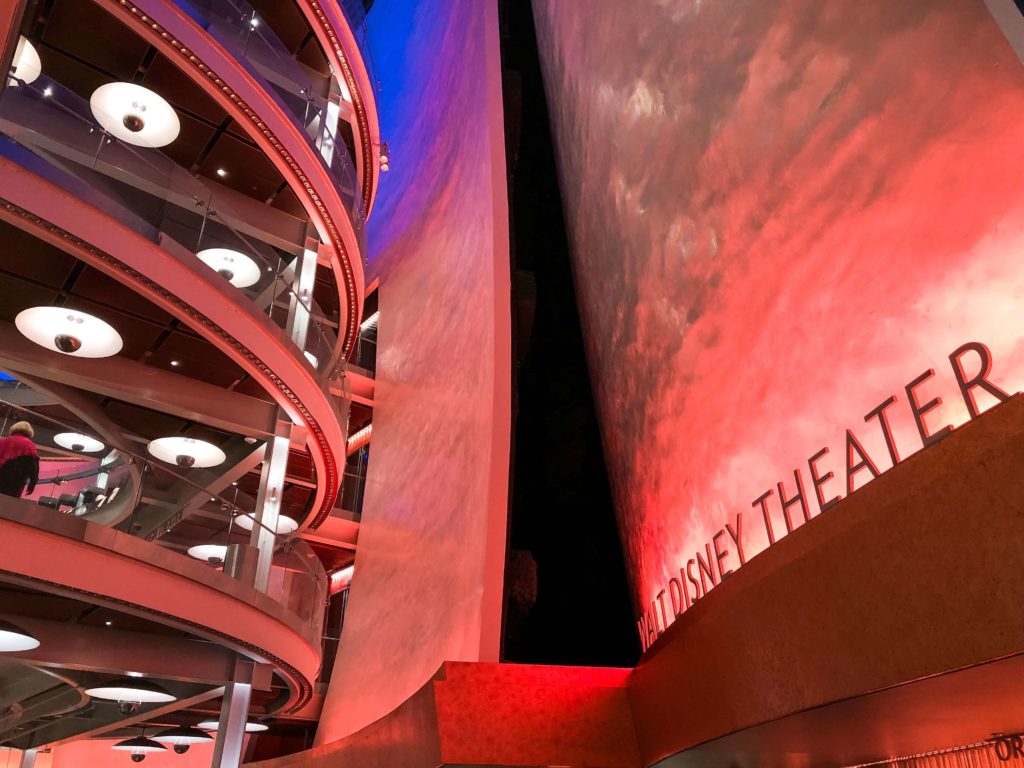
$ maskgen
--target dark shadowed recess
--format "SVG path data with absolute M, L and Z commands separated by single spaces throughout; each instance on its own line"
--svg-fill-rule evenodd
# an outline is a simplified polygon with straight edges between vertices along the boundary
M 514 443 L 506 582 L 503 659 L 511 662 L 553 664 L 633 666 L 639 654 L 625 579 L 624 566 L 584 353 L 531 8 L 527 0 L 500 1 L 506 144 L 509 185 L 513 298 L 514 398 Z

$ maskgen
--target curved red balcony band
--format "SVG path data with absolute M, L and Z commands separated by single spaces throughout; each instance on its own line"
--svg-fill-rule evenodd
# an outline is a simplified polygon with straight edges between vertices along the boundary
M 293 189 L 323 242 L 335 251 L 330 261 L 339 287 L 342 318 L 339 330 L 340 353 L 347 357 L 355 347 L 364 291 L 364 276 L 357 237 L 344 203 L 321 159 L 294 121 L 245 68 L 190 17 L 169 0 L 95 0 L 98 4 L 130 27 L 167 57 L 234 118 L 274 165 Z
M 296 423 L 308 428 L 307 444 L 320 482 L 316 486 L 311 515 L 305 525 L 314 528 L 328 516 L 340 489 L 346 439 L 331 401 L 292 344 L 279 328 L 247 301 L 238 302 L 224 286 L 210 280 L 200 261 L 190 266 L 104 213 L 7 159 L 0 159 L 0 183 L 5 192 L 0 202 L 0 217 L 86 262 L 152 300 L 158 306 L 188 324 L 255 378 Z
M 274 665 L 289 686 L 290 696 L 282 709 L 290 713 L 304 706 L 312 696 L 312 684 L 321 663 L 319 637 L 302 630 L 297 619 L 271 598 L 203 564 L 111 528 L 8 498 L 2 505 L 0 528 L 6 546 L 1 572 L 6 580 L 104 605 L 175 626 L 228 647 L 258 661 Z
M 353 33 L 342 12 L 336 4 L 323 4 L 315 0 L 297 0 L 298 5 L 306 17 L 326 54 L 330 65 L 339 78 L 343 77 L 351 95 L 358 133 L 357 138 L 360 149 L 357 155 L 361 165 L 360 181 L 367 219 L 370 214 L 375 198 L 379 169 L 380 147 L 380 132 L 373 87 Z

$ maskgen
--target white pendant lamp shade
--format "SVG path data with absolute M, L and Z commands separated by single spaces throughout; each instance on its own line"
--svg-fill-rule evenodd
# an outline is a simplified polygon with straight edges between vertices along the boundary
M 14 69 L 13 76 L 7 81 L 12 85 L 17 85 L 19 80 L 27 84 L 35 81 L 41 75 L 41 61 L 35 48 L 27 38 L 20 35 L 12 63 Z
M 148 444 L 148 452 L 159 460 L 176 465 L 182 469 L 195 468 L 204 468 L 216 466 L 226 461 L 226 456 L 220 448 L 208 442 L 186 437 L 174 436 L 155 439 Z
M 122 349 L 122 339 L 116 330 L 105 321 L 83 312 L 67 308 L 48 306 L 39 306 L 23 310 L 15 318 L 16 328 L 28 339 L 50 350 L 78 357 L 103 358 L 117 354 Z
M 187 551 L 188 555 L 194 558 L 208 562 L 212 564 L 219 564 L 223 562 L 226 556 L 227 549 L 226 545 L 205 544 L 190 547 Z
M 152 148 L 161 147 L 170 143 L 178 136 L 180 129 L 179 118 L 169 103 L 153 91 L 135 84 L 123 82 L 116 82 L 101 86 L 90 96 L 90 107 L 95 118 L 106 131 L 115 137 L 130 144 Z
M 298 524 L 295 520 L 287 516 L 280 515 L 277 522 L 276 531 L 277 534 L 287 534 L 297 530 Z M 246 514 L 235 517 L 235 523 L 241 528 L 251 531 L 255 525 L 255 517 L 251 514 Z
M 85 690 L 87 694 L 94 698 L 113 701 L 127 701 L 143 703 L 166 703 L 175 701 L 176 697 L 161 686 L 140 678 L 121 678 L 111 680 Z
M 105 447 L 104 443 L 91 437 L 78 433 L 66 432 L 55 435 L 53 440 L 55 444 L 68 450 L 84 453 L 95 453 L 103 450 Z
M 142 736 L 140 736 L 118 742 L 111 747 L 115 750 L 131 752 L 133 754 L 144 754 L 154 752 L 161 752 L 166 751 L 166 747 L 158 742 Z
M 172 728 L 162 731 L 153 737 L 156 741 L 173 745 L 174 751 L 180 754 L 186 752 L 191 745 L 213 741 L 213 737 L 204 731 L 193 727 L 182 726 Z
M 245 732 L 260 732 L 268 730 L 270 728 L 266 724 L 250 721 L 245 724 Z M 197 727 L 200 729 L 208 731 L 217 731 L 219 727 L 219 722 L 214 720 L 199 723 Z
M 0 652 L 17 652 L 31 650 L 37 648 L 40 644 L 39 640 L 26 631 L 14 624 L 0 619 Z
M 259 279 L 261 275 L 260 269 L 256 262 L 248 256 L 238 251 L 224 248 L 211 248 L 198 251 L 197 256 L 200 260 L 226 279 L 235 287 L 244 288 L 254 285 Z

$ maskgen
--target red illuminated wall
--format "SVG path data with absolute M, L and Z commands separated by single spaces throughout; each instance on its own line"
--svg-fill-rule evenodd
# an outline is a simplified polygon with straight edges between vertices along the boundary
M 791 496 L 799 468 L 811 518 L 821 513 L 810 473 L 836 475 L 820 486 L 823 499 L 846 495 L 847 427 L 882 473 L 892 465 L 879 422 L 864 417 L 891 395 L 897 399 L 887 412 L 901 459 L 923 446 L 904 387 L 932 367 L 937 374 L 914 389 L 922 406 L 938 395 L 944 402 L 921 417 L 929 434 L 969 419 L 947 355 L 966 341 L 984 342 L 992 351 L 991 380 L 1010 393 L 1024 384 L 1024 185 L 1024 71 L 981 0 L 825 0 L 597 1 L 533 0 L 588 351 L 638 618 L 638 632 L 672 622 L 671 579 L 685 583 L 691 599 L 740 564 L 735 532 L 747 560 L 768 545 L 767 527 L 755 500 L 771 489 L 766 508 L 776 539 L 787 534 L 777 483 Z M 963 359 L 967 378 L 980 367 L 977 354 Z M 855 490 L 872 478 L 863 468 L 853 476 Z M 709 561 L 702 588 L 696 552 Z M 790 509 L 794 529 L 805 521 L 797 504 Z M 997 400 L 976 389 L 983 410 Z M 680 574 L 693 559 L 694 584 Z M 828 447 L 813 471 L 807 460 Z
M 338 655 L 317 738 L 319 745 L 345 736 L 390 712 L 423 686 L 446 660 L 498 660 L 511 407 L 508 234 L 496 3 L 471 0 L 377 0 L 368 19 L 377 77 L 382 81 L 380 104 L 382 128 L 391 148 L 391 171 L 383 175 L 370 230 L 370 273 L 380 275 L 380 310 L 372 443 L 355 570 Z

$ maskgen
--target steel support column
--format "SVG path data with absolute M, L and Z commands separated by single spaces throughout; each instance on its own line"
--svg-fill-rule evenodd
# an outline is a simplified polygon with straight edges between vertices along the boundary
M 212 764 L 212 768 L 236 768 L 240 765 L 250 702 L 252 686 L 250 682 L 233 682 L 226 686 L 220 714 Z
M 255 582 L 254 587 L 263 592 L 267 591 L 275 544 L 291 440 L 291 422 L 280 421 L 275 436 L 267 445 L 264 459 L 254 515 L 255 521 L 250 538 L 250 545 L 258 549 Z

